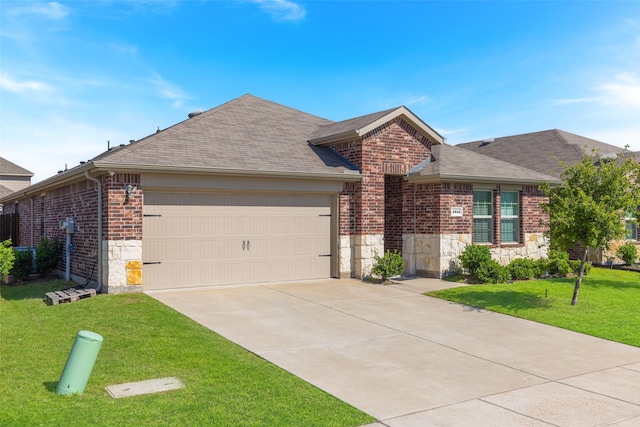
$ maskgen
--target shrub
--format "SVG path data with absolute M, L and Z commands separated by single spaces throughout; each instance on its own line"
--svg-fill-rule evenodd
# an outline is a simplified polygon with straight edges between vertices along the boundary
M 491 261 L 491 255 L 489 247 L 483 245 L 469 244 L 458 258 L 461 262 L 463 268 L 467 270 L 475 278 L 477 269 L 483 264 Z
M 490 260 L 483 263 L 476 269 L 475 273 L 475 277 L 479 282 L 484 283 L 503 283 L 507 282 L 510 278 L 510 274 L 508 268 L 499 264 L 496 260 Z
M 56 268 L 62 256 L 63 246 L 56 236 L 51 240 L 44 238 L 42 239 L 36 249 L 36 266 L 38 273 L 44 274 L 48 274 Z
M 629 265 L 633 264 L 637 261 L 638 257 L 636 246 L 630 243 L 628 243 L 619 247 L 616 251 L 616 256 L 621 259 L 627 264 Z
M 581 260 L 570 260 L 569 263 L 571 270 L 574 274 L 578 274 L 581 262 Z M 589 275 L 592 266 L 590 262 L 585 262 L 585 263 L 583 275 L 585 276 Z
M 537 277 L 543 277 L 548 273 L 549 267 L 549 262 L 548 258 L 540 258 L 536 260 L 535 261 L 537 272 L 536 278 Z
M 375 252 L 374 258 L 376 262 L 372 269 L 372 274 L 383 277 L 381 278 L 386 281 L 389 277 L 399 275 L 403 272 L 404 262 L 401 254 L 396 250 L 391 251 L 387 250 L 382 258 Z
M 33 253 L 30 247 L 26 249 L 28 250 L 20 251 L 14 250 L 14 256 L 15 258 L 11 274 L 15 275 L 16 278 L 20 280 L 26 280 L 29 274 L 33 273 Z
M 529 279 L 541 276 L 542 272 L 538 263 L 531 259 L 525 258 L 520 259 L 515 259 L 508 265 L 508 269 L 511 275 L 511 278 L 515 280 L 522 280 Z
M 554 250 L 550 250 L 547 265 L 547 270 L 549 274 L 554 275 L 565 276 L 573 271 L 572 266 L 570 265 L 568 253 Z
M 0 244 L 0 279 L 4 277 L 10 273 L 13 267 L 15 256 L 14 252 L 11 246 L 11 240 L 6 240 Z

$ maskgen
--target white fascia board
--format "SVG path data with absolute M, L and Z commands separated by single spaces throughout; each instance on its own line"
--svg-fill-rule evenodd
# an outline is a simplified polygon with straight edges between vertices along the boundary
M 360 137 L 371 131 L 396 118 L 401 116 L 414 127 L 424 135 L 429 137 L 437 143 L 440 144 L 444 143 L 444 138 L 440 135 L 432 128 L 424 122 L 418 117 L 405 107 L 401 106 L 395 110 L 357 130 Z

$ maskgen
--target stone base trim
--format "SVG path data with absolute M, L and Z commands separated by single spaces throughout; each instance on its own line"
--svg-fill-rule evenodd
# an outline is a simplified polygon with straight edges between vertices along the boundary
M 103 251 L 103 287 L 102 291 L 111 294 L 137 292 L 142 292 L 142 276 L 141 272 L 142 260 L 142 240 L 105 240 L 102 245 Z

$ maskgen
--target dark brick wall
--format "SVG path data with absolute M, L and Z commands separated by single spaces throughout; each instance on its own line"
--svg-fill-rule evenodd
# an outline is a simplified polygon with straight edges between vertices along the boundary
M 57 237 L 64 245 L 66 241 L 66 233 L 60 229 L 59 223 L 69 217 L 73 217 L 75 221 L 75 232 L 72 236 L 72 242 L 75 247 L 71 255 L 71 274 L 86 278 L 93 271 L 93 277 L 95 281 L 97 273 L 98 239 L 97 224 L 98 192 L 97 183 L 83 178 L 33 197 L 33 245 L 37 246 L 44 237 L 50 239 Z M 103 240 L 142 239 L 142 190 L 139 185 L 141 176 L 135 174 L 106 174 L 101 177 L 103 185 L 103 231 Z M 31 198 L 19 200 L 19 204 L 8 207 L 20 213 L 20 245 L 29 245 L 31 241 Z M 127 184 L 138 187 L 129 197 L 125 197 L 125 188 Z M 64 258 L 59 265 L 60 271 L 65 269 Z
M 340 198 L 341 225 L 340 229 L 341 235 L 346 235 L 347 211 L 350 219 L 349 234 L 385 234 L 385 229 L 390 231 L 390 245 L 401 251 L 401 235 L 404 229 L 413 227 L 413 207 L 406 204 L 413 201 L 413 186 L 409 185 L 403 178 L 411 168 L 430 157 L 431 142 L 420 134 L 401 118 L 396 118 L 363 136 L 360 140 L 331 144 L 333 149 L 360 168 L 363 177 L 361 182 L 353 188 L 353 195 L 344 190 Z M 386 191 L 385 176 L 395 177 L 387 181 L 391 187 Z M 393 216 L 393 220 L 385 221 L 385 212 Z M 348 209 L 343 203 L 349 203 Z

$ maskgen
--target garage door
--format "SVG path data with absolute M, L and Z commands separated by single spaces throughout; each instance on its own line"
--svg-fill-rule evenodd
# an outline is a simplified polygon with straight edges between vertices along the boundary
M 278 281 L 327 278 L 331 277 L 331 195 L 255 194 L 197 193 L 145 191 L 143 216 L 143 285 L 145 290 Z

